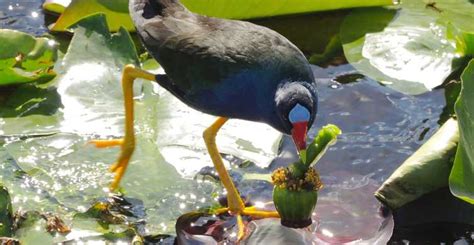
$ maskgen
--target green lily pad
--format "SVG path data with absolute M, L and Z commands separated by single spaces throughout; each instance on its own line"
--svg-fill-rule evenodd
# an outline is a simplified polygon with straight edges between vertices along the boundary
M 36 82 L 47 82 L 54 78 L 56 74 L 52 69 L 53 66 L 57 57 L 56 46 L 53 40 L 46 38 L 36 38 L 28 34 L 17 31 L 5 29 L 0 29 L 0 86 Z
M 120 81 L 122 68 L 127 64 L 138 64 L 138 57 L 129 33 L 123 27 L 114 35 L 109 33 L 104 15 L 100 14 L 81 20 L 74 31 L 78 32 L 72 39 L 68 50 L 62 62 L 56 68 L 60 75 L 56 80 L 58 93 L 60 94 L 64 110 L 62 110 L 61 131 L 66 132 L 84 134 L 113 135 L 120 135 L 123 124 L 123 107 L 121 86 Z
M 365 75 L 369 76 L 394 89 L 409 94 L 419 94 L 430 90 L 442 84 L 452 71 L 458 68 L 453 61 L 459 55 L 454 44 L 450 39 L 446 29 L 449 24 L 465 29 L 469 29 L 467 24 L 472 22 L 474 6 L 466 0 L 453 1 L 449 0 L 440 0 L 432 3 L 412 0 L 403 1 L 397 15 L 393 15 L 393 10 L 365 9 L 356 10 L 347 17 L 341 28 L 341 38 L 346 56 L 349 62 Z M 386 25 L 381 31 L 382 25 Z
M 474 101 L 471 96 L 474 92 L 474 60 L 471 60 L 461 76 L 462 82 L 462 87 L 460 95 L 455 105 L 455 109 L 458 119 L 460 134 L 460 140 L 453 166 L 449 179 L 449 183 L 451 191 L 454 195 L 470 203 L 474 204 L 474 117 Z
M 392 4 L 392 0 L 349 0 L 336 0 L 332 1 L 314 0 L 306 0 L 300 1 L 296 4 L 290 1 L 278 0 L 280 1 L 270 0 L 259 1 L 253 0 L 228 0 L 210 1 L 188 0 L 183 0 L 181 2 L 193 12 L 209 16 L 236 19 L 245 19 L 305 13 L 356 7 L 375 6 L 388 5 Z M 102 0 L 72 0 L 71 4 L 67 6 L 61 16 L 51 30 L 54 31 L 65 31 L 70 25 L 87 16 L 100 12 L 106 14 L 110 31 L 116 31 L 122 26 L 131 31 L 134 27 L 130 17 L 128 15 L 128 0 L 118 0 L 113 2 Z M 56 0 L 46 2 L 43 8 L 54 11 L 61 11 L 62 9 L 56 6 L 59 2 Z

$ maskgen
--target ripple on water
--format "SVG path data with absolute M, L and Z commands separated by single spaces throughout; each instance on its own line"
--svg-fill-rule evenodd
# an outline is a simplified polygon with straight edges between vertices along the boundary
M 34 0 L 32 1 L 4 0 L 0 1 L 0 28 L 13 29 L 21 31 L 35 35 L 39 35 L 43 34 L 48 31 L 47 27 L 45 25 L 45 20 L 43 15 L 41 11 L 41 1 Z
M 417 96 L 404 95 L 381 85 L 369 78 L 358 75 L 347 75 L 352 73 L 359 74 L 349 64 L 338 67 L 331 67 L 325 70 L 315 67 L 315 76 L 319 79 L 320 106 L 315 126 L 309 133 L 314 136 L 318 128 L 329 123 L 336 124 L 342 129 L 343 133 L 337 143 L 321 160 L 318 167 L 322 174 L 330 174 L 335 171 L 343 170 L 363 175 L 374 174 L 373 178 L 380 182 L 387 178 L 394 170 L 398 166 L 439 128 L 438 121 L 445 105 L 444 90 L 440 89 Z M 340 89 L 332 89 L 324 84 L 336 82 L 340 73 L 346 79 L 344 84 L 340 84 Z M 353 82 L 347 81 L 349 77 L 354 77 Z M 383 165 L 383 171 L 379 171 Z

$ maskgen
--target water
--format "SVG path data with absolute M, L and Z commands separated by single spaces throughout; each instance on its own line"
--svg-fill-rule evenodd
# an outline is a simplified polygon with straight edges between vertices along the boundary
M 2 0 L 0 3 L 0 28 L 14 29 L 36 35 L 40 35 L 48 31 L 45 25 L 45 18 L 42 12 L 41 7 L 42 1 L 38 0 Z
M 351 199 L 351 190 L 359 190 L 363 198 L 358 203 L 372 214 L 378 211 L 371 194 L 376 186 L 381 183 L 409 156 L 439 128 L 439 122 L 446 105 L 443 88 L 417 96 L 407 96 L 380 85 L 378 82 L 359 74 L 349 64 L 324 68 L 312 67 L 318 81 L 320 97 L 320 107 L 316 121 L 310 133 L 311 138 L 321 126 L 331 123 L 338 125 L 344 131 L 337 144 L 331 148 L 319 163 L 317 167 L 326 186 L 320 193 L 322 203 L 337 199 L 341 203 Z M 83 212 L 94 202 L 106 196 L 105 187 L 110 178 L 107 172 L 108 163 L 101 159 L 112 159 L 118 154 L 116 149 L 98 151 L 91 147 L 84 147 L 88 139 L 82 136 L 64 133 L 24 140 L 20 138 L 7 139 L 6 149 L 0 148 L 2 181 L 9 187 L 14 201 L 14 208 L 34 209 L 39 206 L 44 210 L 56 212 L 71 219 L 71 212 Z M 131 208 L 139 211 L 136 216 L 142 218 L 146 224 L 141 227 L 144 233 L 174 234 L 174 219 L 183 213 L 214 204 L 223 190 L 213 182 L 209 169 L 195 166 L 187 168 L 185 164 L 172 164 L 182 159 L 206 159 L 206 154 L 194 149 L 174 151 L 171 160 L 166 152 L 157 150 L 156 143 L 143 136 L 136 152 L 143 157 L 139 164 L 132 165 L 131 170 L 136 178 L 125 178 L 127 197 L 142 201 L 132 202 Z M 263 165 L 243 164 L 241 160 L 228 155 L 227 159 L 232 165 L 231 174 L 243 195 L 251 197 L 255 201 L 271 201 L 271 185 L 267 182 L 254 177 L 260 174 L 267 174 L 281 166 L 285 166 L 296 158 L 291 140 L 284 136 L 280 154 L 272 163 Z M 15 1 L 8 0 L 0 2 L 0 27 L 20 30 L 36 35 L 44 34 L 47 30 L 43 14 L 40 9 L 41 0 Z M 194 146 L 200 139 L 196 137 L 188 137 L 180 145 Z M 139 110 L 143 110 L 143 115 L 154 117 L 154 111 L 139 105 Z M 321 225 L 331 226 L 339 220 L 321 219 Z M 35 171 L 45 171 L 50 174 L 29 177 Z M 155 135 L 154 128 L 142 128 L 140 131 Z M 361 220 L 352 219 L 357 226 Z M 401 235 L 397 240 L 407 239 Z M 329 209 L 334 206 L 321 205 Z

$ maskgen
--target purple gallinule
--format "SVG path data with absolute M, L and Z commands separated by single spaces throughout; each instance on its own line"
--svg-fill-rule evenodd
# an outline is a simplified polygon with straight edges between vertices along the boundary
M 242 215 L 265 217 L 279 217 L 276 212 L 259 211 L 252 207 L 246 207 L 224 166 L 215 141 L 216 134 L 229 118 L 236 118 L 267 123 L 281 132 L 292 136 L 298 151 L 306 150 L 306 132 L 313 122 L 317 111 L 317 93 L 313 75 L 307 60 L 299 49 L 284 37 L 273 30 L 247 22 L 207 17 L 190 12 L 177 0 L 130 0 L 129 8 L 139 36 L 148 51 L 166 71 L 166 75 L 154 75 L 130 65 L 126 66 L 123 72 L 122 83 L 125 101 L 125 115 L 126 123 L 124 140 L 99 140 L 93 141 L 98 147 L 121 146 L 121 155 L 111 169 L 116 174 L 110 189 L 115 190 L 124 174 L 135 146 L 133 110 L 132 85 L 135 78 L 142 78 L 156 82 L 192 108 L 218 117 L 216 121 L 204 131 L 203 136 L 208 150 L 221 181 L 227 192 L 228 208 L 221 210 L 236 215 L 239 225 L 239 239 L 243 234 Z

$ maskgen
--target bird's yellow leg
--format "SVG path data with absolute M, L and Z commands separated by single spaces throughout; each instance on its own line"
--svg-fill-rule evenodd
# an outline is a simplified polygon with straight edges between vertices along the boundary
M 125 114 L 125 136 L 123 139 L 101 140 L 93 140 L 90 142 L 101 148 L 115 146 L 121 146 L 121 153 L 116 163 L 111 166 L 110 170 L 115 173 L 114 179 L 109 188 L 113 191 L 117 188 L 125 172 L 132 154 L 133 154 L 135 147 L 134 120 L 133 84 L 134 80 L 137 78 L 141 78 L 152 81 L 156 80 L 155 75 L 134 67 L 133 65 L 126 65 L 123 71 L 122 80 L 121 80 L 124 98 Z
M 211 126 L 204 131 L 203 137 L 215 168 L 223 185 L 227 192 L 227 199 L 228 207 L 215 210 L 218 214 L 226 212 L 236 215 L 238 228 L 238 240 L 242 239 L 244 235 L 244 226 L 241 215 L 247 215 L 260 218 L 279 217 L 278 213 L 273 211 L 259 211 L 254 207 L 246 207 L 239 193 L 231 179 L 224 165 L 220 154 L 217 147 L 215 139 L 218 131 L 225 123 L 228 119 L 227 118 L 219 117 Z
M 215 168 L 218 174 L 223 185 L 227 192 L 228 206 L 230 211 L 234 213 L 240 213 L 245 207 L 244 203 L 240 196 L 231 179 L 224 165 L 220 154 L 217 147 L 215 138 L 219 130 L 228 119 L 227 118 L 219 117 L 211 126 L 204 131 L 203 136 L 206 146 L 211 158 Z

